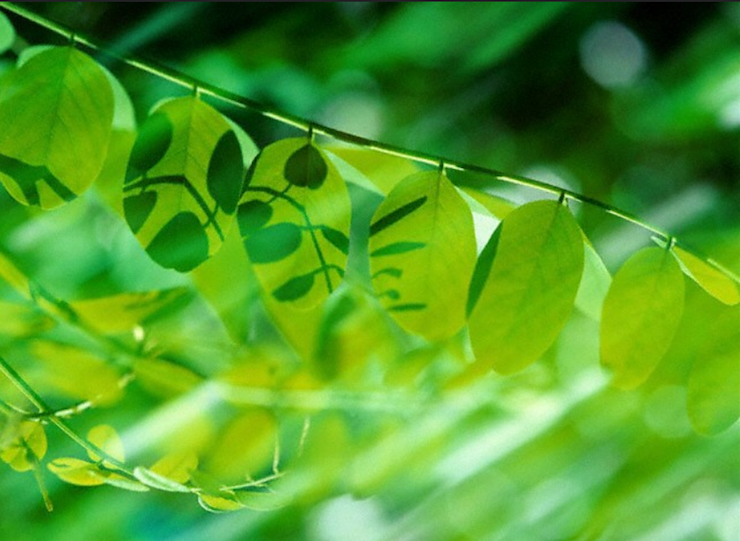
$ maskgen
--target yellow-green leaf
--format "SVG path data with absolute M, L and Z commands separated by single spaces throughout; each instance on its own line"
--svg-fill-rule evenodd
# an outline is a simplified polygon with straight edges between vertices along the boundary
M 238 221 L 245 248 L 257 276 L 264 290 L 283 306 L 307 310 L 323 302 L 338 286 L 344 275 L 349 247 L 350 201 L 345 183 L 325 154 L 315 143 L 304 137 L 279 141 L 267 147 L 257 156 L 248 173 L 238 211 Z
M 198 467 L 198 457 L 191 451 L 184 451 L 167 455 L 155 463 L 149 470 L 154 473 L 173 481 L 183 484 L 189 480 L 193 471 Z
M 174 288 L 165 290 L 131 293 L 123 293 L 107 297 L 80 300 L 70 303 L 75 312 L 81 317 L 92 327 L 103 333 L 113 333 L 129 331 L 141 323 L 148 317 L 175 301 L 182 298 L 188 291 L 184 288 Z
M 123 444 L 115 429 L 108 425 L 98 425 L 89 431 L 87 437 L 90 442 L 104 452 L 110 457 L 121 462 L 125 461 L 125 456 Z M 98 461 L 103 458 L 96 455 L 88 451 L 88 456 L 94 461 Z
M 186 493 L 192 490 L 185 485 L 159 474 L 145 467 L 136 467 L 133 472 L 135 477 L 142 483 L 149 487 L 164 491 L 173 492 L 179 492 Z
M 242 185 L 244 169 L 240 142 L 228 121 L 219 112 L 195 97 L 185 97 L 167 101 L 155 108 L 140 129 L 129 160 L 124 189 L 124 211 L 127 222 L 152 259 L 164 267 L 184 272 L 195 268 L 219 249 L 230 227 Z
M 39 422 L 29 421 L 23 421 L 18 426 L 16 435 L 11 444 L 0 452 L 0 458 L 15 470 L 21 472 L 30 470 L 45 456 L 47 449 L 47 440 L 43 427 Z
M 675 246 L 671 249 L 678 259 L 685 274 L 693 280 L 708 293 L 723 303 L 729 305 L 735 305 L 740 303 L 740 289 L 734 280 L 718 269 L 710 265 L 689 252 L 679 247 Z
M 575 302 L 575 306 L 585 314 L 596 321 L 600 320 L 603 303 L 612 281 L 611 275 L 598 254 L 589 241 L 586 238 L 584 254 L 584 270 L 582 280 L 577 293 Z
M 668 349 L 679 324 L 684 305 L 684 278 L 676 261 L 669 251 L 661 248 L 645 248 L 632 256 L 617 272 L 604 302 L 601 321 L 600 350 L 602 364 L 614 372 L 614 386 L 626 389 L 634 388 L 644 382 L 660 361 Z
M 235 494 L 232 492 L 221 492 L 222 496 L 217 496 L 203 493 L 198 495 L 199 504 L 206 510 L 210 512 L 217 513 L 230 512 L 245 508 L 245 506 L 238 501 Z
M 152 358 L 145 358 L 136 360 L 133 367 L 137 382 L 149 392 L 159 396 L 169 397 L 187 392 L 202 382 L 202 378 L 191 370 L 187 368 L 162 359 Z
M 54 460 L 48 464 L 48 469 L 64 481 L 71 484 L 81 486 L 97 486 L 105 483 L 104 477 L 95 464 L 82 460 L 74 458 L 60 458 Z
M 420 171 L 418 165 L 414 162 L 408 159 L 366 148 L 331 146 L 327 150 L 360 173 L 361 177 L 356 175 L 359 180 L 358 184 L 372 190 L 386 195 L 400 182 L 407 177 Z
M 374 289 L 387 311 L 403 328 L 432 340 L 446 339 L 460 330 L 465 322 L 465 303 L 468 286 L 475 265 L 476 247 L 472 216 L 468 206 L 445 175 L 436 171 L 413 174 L 399 183 L 377 209 L 370 225 L 370 264 Z
M 688 380 L 688 413 L 692 424 L 698 432 L 709 435 L 720 433 L 735 423 L 740 415 L 740 309 L 728 309 L 718 318 L 714 322 L 704 344 L 695 358 Z
M 111 135 L 114 110 L 114 100 L 110 82 L 102 69 L 89 57 L 73 47 L 52 47 L 35 55 L 7 78 L 0 93 L 0 123 L 3 127 L 0 137 L 0 179 L 12 196 L 23 204 L 52 208 L 75 198 L 90 186 L 102 169 Z
M 471 300 L 470 335 L 478 367 L 483 368 L 491 366 L 500 373 L 508 374 L 520 371 L 536 360 L 552 345 L 571 314 L 582 274 L 584 262 L 582 232 L 567 207 L 554 201 L 538 201 L 518 207 L 504 219 L 481 255 L 476 277 L 487 276 L 479 267 L 490 265 L 491 270 L 477 300 Z M 474 278 L 473 286 L 480 287 Z

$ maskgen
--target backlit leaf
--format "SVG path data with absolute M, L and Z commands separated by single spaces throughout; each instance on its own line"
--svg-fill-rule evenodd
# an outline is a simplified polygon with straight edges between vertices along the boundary
M 89 431 L 87 437 L 90 442 L 112 458 L 122 462 L 125 458 L 123 444 L 115 429 L 108 425 L 98 425 Z M 103 458 L 92 453 L 88 452 L 91 460 L 97 461 Z
M 675 246 L 671 249 L 677 257 L 685 274 L 693 280 L 708 293 L 723 303 L 729 305 L 734 305 L 740 303 L 740 290 L 737 283 L 723 272 L 700 259 L 689 252 L 679 247 Z
M 133 472 L 135 477 L 142 483 L 149 487 L 169 492 L 181 492 L 186 493 L 191 491 L 188 487 L 182 484 L 157 473 L 147 468 L 141 467 L 136 467 Z
M 676 261 L 669 251 L 661 248 L 645 248 L 632 256 L 615 275 L 603 306 L 601 325 L 601 341 L 600 348 L 602 364 L 614 372 L 614 385 L 626 389 L 633 388 L 644 382 L 657 365 L 669 347 L 680 321 L 684 305 L 684 278 Z
M 239 502 L 233 492 L 223 492 L 218 496 L 203 493 L 198 495 L 198 503 L 207 511 L 215 513 L 220 513 L 234 511 L 244 508 L 244 505 Z
M 600 319 L 603 303 L 612 281 L 611 275 L 598 254 L 589 241 L 586 238 L 584 253 L 584 270 L 582 280 L 575 301 L 575 306 L 585 314 L 597 321 Z
M 245 247 L 263 289 L 285 306 L 306 310 L 323 302 L 342 280 L 347 260 L 350 219 L 350 203 L 346 185 L 322 150 L 307 138 L 296 138 L 279 141 L 267 147 L 257 156 L 248 173 L 238 211 L 238 220 Z
M 111 135 L 114 110 L 114 98 L 110 82 L 101 68 L 85 54 L 72 47 L 52 47 L 35 55 L 7 78 L 0 93 L 0 123 L 3 127 L 0 137 L 0 179 L 12 196 L 21 203 L 51 208 L 73 199 L 89 187 L 102 169 Z
M 198 467 L 198 457 L 192 452 L 180 452 L 170 454 L 157 461 L 149 470 L 157 475 L 182 484 L 186 483 L 190 479 L 191 473 Z
M 491 271 L 470 316 L 470 336 L 479 368 L 492 367 L 502 375 L 520 371 L 539 358 L 553 343 L 571 314 L 583 269 L 583 237 L 577 223 L 566 207 L 554 201 L 538 201 L 521 206 L 509 214 L 499 226 L 500 232 L 491 239 L 496 245 Z
M 60 458 L 54 460 L 48 464 L 48 469 L 64 481 L 74 485 L 83 486 L 97 486 L 105 483 L 104 477 L 95 464 L 82 460 L 74 458 Z
M 472 217 L 468 206 L 447 178 L 441 172 L 433 171 L 414 174 L 400 182 L 377 209 L 370 225 L 370 265 L 374 288 L 384 306 L 403 328 L 432 340 L 446 339 L 461 329 L 465 321 L 465 300 L 475 261 L 476 251 Z
M 45 456 L 47 449 L 47 441 L 45 432 L 43 426 L 38 422 L 28 421 L 24 421 L 19 424 L 15 437 L 9 446 L 0 451 L 0 458 L 15 470 L 21 472 L 30 470 Z
M 715 320 L 703 346 L 695 358 L 688 380 L 688 410 L 691 423 L 698 432 L 709 435 L 720 433 L 735 423 L 740 415 L 740 310 L 727 308 L 720 317 Z
M 131 229 L 152 258 L 162 266 L 184 272 L 195 268 L 219 249 L 229 229 L 242 186 L 243 168 L 241 145 L 228 120 L 215 110 L 195 97 L 184 97 L 166 101 L 156 108 L 142 126 L 131 153 L 124 189 L 124 212 Z

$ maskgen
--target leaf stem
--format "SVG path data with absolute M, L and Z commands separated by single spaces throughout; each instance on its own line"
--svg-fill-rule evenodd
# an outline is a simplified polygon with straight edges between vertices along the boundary
M 612 215 L 657 235 L 668 241 L 674 236 L 645 222 L 630 213 L 603 202 L 576 192 L 523 176 L 508 174 L 495 169 L 446 158 L 436 155 L 413 150 L 363 137 L 327 126 L 275 109 L 257 101 L 204 82 L 169 67 L 106 47 L 75 32 L 63 25 L 50 20 L 12 2 L 0 2 L 1 7 L 12 13 L 47 29 L 69 40 L 73 39 L 78 46 L 83 45 L 103 55 L 187 89 L 197 88 L 201 95 L 208 95 L 224 103 L 249 110 L 263 116 L 304 131 L 311 135 L 321 134 L 337 140 L 386 154 L 437 167 L 444 163 L 444 169 L 483 174 L 497 181 L 523 186 L 596 207 Z M 690 250 L 709 265 L 726 274 L 736 282 L 740 284 L 740 277 L 709 258 L 699 256 Z

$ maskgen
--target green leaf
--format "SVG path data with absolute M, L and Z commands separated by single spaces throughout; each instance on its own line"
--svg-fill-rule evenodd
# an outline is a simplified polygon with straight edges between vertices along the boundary
M 468 206 L 445 175 L 436 171 L 413 174 L 400 182 L 377 209 L 370 226 L 370 265 L 374 288 L 384 306 L 401 327 L 434 341 L 448 338 L 461 329 L 465 321 L 465 299 L 475 263 L 476 248 L 472 217 Z
M 634 388 L 644 382 L 657 365 L 668 349 L 679 324 L 684 305 L 684 278 L 676 261 L 669 251 L 661 248 L 645 248 L 632 256 L 615 275 L 603 306 L 601 325 L 600 351 L 602 364 L 614 372 L 614 386 L 626 389 Z
M 64 481 L 71 484 L 79 486 L 98 486 L 105 483 L 103 475 L 96 465 L 87 461 L 74 458 L 65 458 L 67 457 L 54 460 L 47 465 L 48 469 Z
M 184 485 L 159 474 L 149 469 L 142 467 L 136 467 L 133 472 L 135 477 L 142 483 L 147 486 L 156 489 L 169 492 L 177 492 L 186 493 L 191 492 L 191 489 Z
M 204 509 L 210 512 L 217 513 L 229 512 L 239 510 L 245 507 L 242 503 L 238 501 L 236 495 L 231 491 L 229 492 L 221 492 L 219 496 L 202 493 L 198 495 L 198 502 Z
M 346 186 L 333 165 L 320 148 L 306 138 L 295 138 L 279 141 L 265 148 L 257 157 L 248 171 L 244 189 L 238 208 L 238 222 L 246 250 L 262 287 L 284 306 L 307 310 L 323 302 L 342 280 L 347 260 L 350 221 L 350 201 Z M 300 285 L 300 288 L 281 289 L 287 284 Z M 309 288 L 308 275 L 315 278 Z
M 124 209 L 126 220 L 139 241 L 153 260 L 165 267 L 185 272 L 197 267 L 219 249 L 230 227 L 243 181 L 243 166 L 241 145 L 228 120 L 217 111 L 195 97 L 185 97 L 166 101 L 156 108 L 141 128 L 130 157 L 124 189 Z
M 717 434 L 725 430 L 735 423 L 740 415 L 740 310 L 733 308 L 726 310 L 720 317 L 715 320 L 703 346 L 695 358 L 688 380 L 688 413 L 693 427 L 702 434 L 711 435 Z
M 13 26 L 4 13 L 0 12 L 0 55 L 11 48 L 16 38 L 16 34 Z
M 104 452 L 110 457 L 119 461 L 125 461 L 123 444 L 115 429 L 108 425 L 97 425 L 88 432 L 87 437 L 90 442 Z M 88 451 L 88 455 L 92 461 L 98 461 L 104 458 Z
M 102 169 L 111 135 L 114 110 L 114 98 L 110 82 L 103 70 L 88 56 L 73 47 L 53 47 L 36 54 L 5 80 L 0 97 L 0 123 L 3 127 L 0 137 L 0 180 L 12 196 L 23 204 L 52 208 L 72 199 L 86 190 L 96 178 Z
M 184 451 L 167 455 L 152 465 L 149 471 L 174 482 L 183 484 L 189 481 L 192 473 L 198 466 L 198 457 L 191 451 Z
M 708 293 L 721 302 L 727 305 L 735 305 L 740 303 L 740 291 L 736 282 L 730 277 L 718 269 L 679 247 L 675 246 L 671 249 L 678 259 L 684 273 Z
M 469 322 L 472 345 L 479 368 L 491 366 L 500 373 L 509 374 L 522 370 L 537 359 L 552 345 L 571 314 L 582 273 L 584 262 L 582 234 L 574 218 L 566 207 L 554 201 L 538 201 L 521 206 L 509 214 L 499 226 L 500 232 L 490 273 L 470 316 Z
M 23 421 L 18 425 L 15 437 L 10 445 L 0 451 L 0 458 L 16 471 L 22 472 L 30 470 L 45 456 L 47 449 L 47 441 L 45 432 L 43 427 L 39 422 L 33 421 Z

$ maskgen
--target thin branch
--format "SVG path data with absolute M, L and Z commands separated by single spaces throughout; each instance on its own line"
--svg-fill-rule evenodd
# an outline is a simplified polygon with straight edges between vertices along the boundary
M 312 134 L 319 133 L 350 144 L 420 163 L 436 166 L 443 164 L 446 169 L 492 176 L 493 180 L 527 187 L 599 208 L 612 215 L 657 235 L 668 241 L 674 236 L 647 223 L 630 213 L 608 204 L 576 192 L 523 176 L 509 174 L 490 168 L 455 160 L 436 155 L 404 148 L 343 131 L 284 112 L 248 98 L 196 79 L 171 68 L 163 66 L 155 62 L 116 51 L 111 47 L 106 47 L 75 32 L 63 25 L 50 20 L 14 3 L 0 1 L 0 7 L 41 26 L 67 39 L 72 43 L 83 45 L 106 56 L 185 88 L 194 90 L 197 94 L 208 95 L 222 102 L 245 109 Z M 729 276 L 735 282 L 740 283 L 740 277 L 712 259 L 697 255 L 694 250 L 689 250 L 706 263 Z

